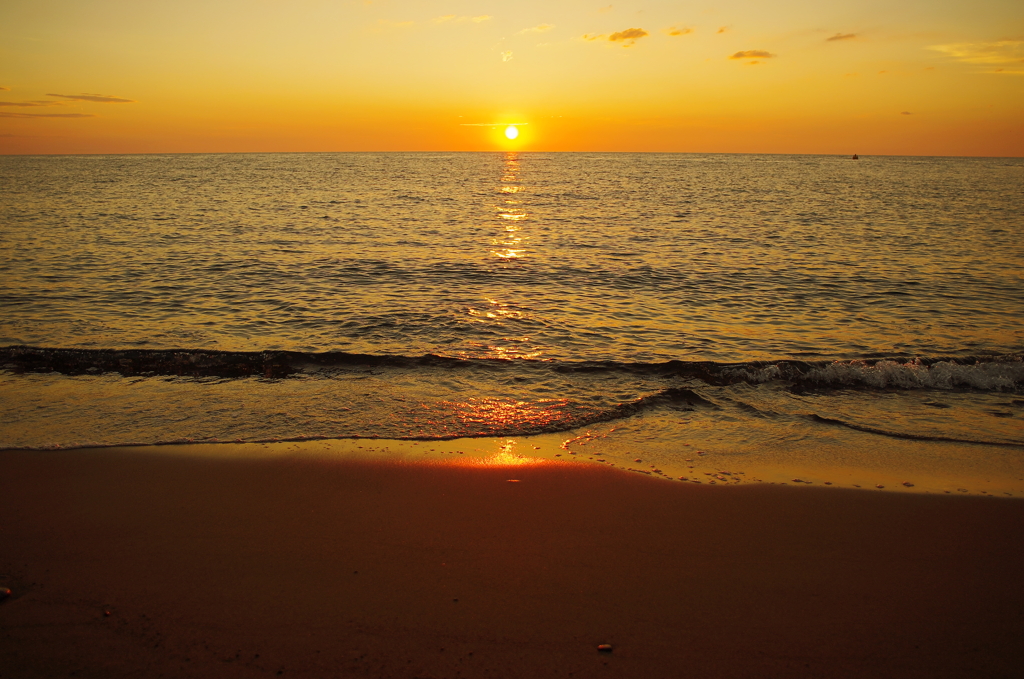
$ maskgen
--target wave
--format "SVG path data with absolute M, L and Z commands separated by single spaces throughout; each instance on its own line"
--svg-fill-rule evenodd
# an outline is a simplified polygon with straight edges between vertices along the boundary
M 906 357 L 811 361 L 783 360 L 736 363 L 673 360 L 662 362 L 572 361 L 549 361 L 525 359 L 462 358 L 433 355 L 414 356 L 365 354 L 338 352 L 255 351 L 110 349 L 48 348 L 18 345 L 0 348 L 0 368 L 14 373 L 53 372 L 69 375 L 116 373 L 125 376 L 175 376 L 237 378 L 245 377 L 286 378 L 299 375 L 330 374 L 332 369 L 361 368 L 441 368 L 480 367 L 492 370 L 534 369 L 566 373 L 621 373 L 701 381 L 716 386 L 744 383 L 787 382 L 794 390 L 849 388 L 891 390 L 944 390 L 959 389 L 1018 392 L 1024 387 L 1024 354 L 940 357 Z
M 943 442 L 992 446 L 1015 447 L 1024 447 L 1024 442 L 1018 441 L 1008 441 L 990 440 L 978 438 L 965 438 L 895 431 L 863 425 L 839 419 L 826 417 L 812 413 L 807 416 L 811 421 L 823 424 L 843 427 L 862 432 L 894 438 L 909 440 Z

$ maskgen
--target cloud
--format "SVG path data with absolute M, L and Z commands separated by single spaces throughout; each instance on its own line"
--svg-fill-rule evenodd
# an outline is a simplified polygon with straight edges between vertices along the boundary
M 549 31 L 556 26 L 549 24 L 540 24 L 540 25 L 529 28 L 524 29 L 518 32 L 518 34 L 537 33 L 541 33 Z
M 510 61 L 513 57 L 513 55 L 512 51 L 505 51 L 501 53 L 502 61 L 506 62 Z
M 93 114 L 71 113 L 57 114 L 40 114 L 20 113 L 0 112 L 0 117 L 9 118 L 18 118 L 22 119 L 31 118 L 84 118 L 97 117 Z
M 610 5 L 602 7 L 597 10 L 601 13 L 605 13 L 608 12 L 612 10 L 614 6 L 611 3 Z
M 59 106 L 64 105 L 63 102 L 39 100 L 34 101 L 16 102 L 0 102 L 0 107 L 36 107 Z
M 674 26 L 664 30 L 665 33 L 670 36 L 680 36 L 692 33 L 694 29 L 687 27 L 678 27 Z
M 609 41 L 614 42 L 622 41 L 632 45 L 636 40 L 649 35 L 649 34 L 646 30 L 639 28 L 629 28 L 625 30 L 611 34 L 608 38 Z
M 908 111 L 903 111 L 899 114 L 906 116 L 912 115 L 912 113 Z
M 729 59 L 739 60 L 746 59 L 761 59 L 774 58 L 776 55 L 764 50 L 747 50 L 737 52 L 730 56 Z
M 630 47 L 640 38 L 650 35 L 646 30 L 639 28 L 630 28 L 625 30 L 608 35 L 604 34 L 599 34 L 595 35 L 585 34 L 581 38 L 585 40 L 592 41 L 606 39 L 612 42 L 622 42 L 624 47 Z
M 447 15 L 439 16 L 431 20 L 433 24 L 439 24 L 447 22 L 452 20 L 456 18 L 456 15 L 452 14 Z
M 10 91 L 10 89 L 9 87 L 1 86 L 0 87 L 0 91 Z
M 837 41 L 848 40 L 857 38 L 857 34 L 850 33 L 846 34 L 836 33 L 836 34 L 826 39 L 826 41 Z
M 726 32 L 727 32 L 728 28 L 729 27 L 723 26 L 716 31 L 716 34 L 722 34 Z
M 74 95 L 68 95 L 52 93 L 47 93 L 46 96 L 52 96 L 77 101 L 84 101 L 100 103 L 137 103 L 133 100 L 115 97 L 107 95 L 91 94 L 86 93 Z
M 990 65 L 1024 63 L 1024 40 L 1011 40 L 1007 39 L 992 42 L 980 43 L 961 43 L 930 46 L 929 49 L 941 52 L 955 59 L 968 63 Z

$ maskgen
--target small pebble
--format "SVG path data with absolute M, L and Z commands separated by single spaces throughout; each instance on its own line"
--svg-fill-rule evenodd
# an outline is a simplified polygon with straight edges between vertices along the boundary
M 643 461 L 642 460 L 641 458 L 640 458 L 636 458 L 634 461 L 638 463 Z
M 876 487 L 876 488 L 881 489 L 885 488 L 883 487 L 885 486 L 881 484 L 877 484 Z
M 797 483 L 803 483 L 802 479 L 798 478 L 794 478 L 793 480 L 792 478 L 792 482 Z
M 11 589 L 4 587 L 0 587 L 0 601 L 4 600 L 11 595 Z
M 906 481 L 902 483 L 903 486 L 908 487 L 913 487 L 914 485 L 914 484 L 908 481 Z
M 608 644 L 601 644 L 597 646 L 597 650 L 601 652 L 610 653 L 613 649 L 612 645 Z
M 823 483 L 826 485 L 832 485 L 832 482 L 827 481 Z

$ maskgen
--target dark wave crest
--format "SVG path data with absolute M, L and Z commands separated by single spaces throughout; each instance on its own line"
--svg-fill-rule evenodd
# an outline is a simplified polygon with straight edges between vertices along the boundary
M 544 361 L 493 359 L 468 359 L 430 355 L 418 356 L 380 355 L 333 352 L 258 351 L 250 352 L 195 349 L 165 350 L 135 349 L 80 349 L 10 346 L 0 348 L 0 368 L 13 372 L 55 372 L 68 375 L 115 373 L 125 376 L 151 376 L 155 375 L 232 378 L 248 377 L 285 378 L 296 375 L 313 375 L 337 369 L 360 368 L 432 368 L 455 369 L 473 367 L 494 370 L 548 370 L 560 373 L 619 373 L 700 381 L 717 386 L 744 383 L 788 382 L 794 390 L 841 388 L 880 389 L 966 389 L 1019 392 L 1024 384 L 1024 354 L 965 357 L 889 357 L 853 360 L 811 361 L 784 360 L 737 363 L 674 360 L 656 363 L 603 361 L 599 362 Z

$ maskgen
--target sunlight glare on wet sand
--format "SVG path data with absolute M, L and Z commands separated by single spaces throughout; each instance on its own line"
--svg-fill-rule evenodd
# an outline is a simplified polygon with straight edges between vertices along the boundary
M 516 447 L 518 442 L 514 439 L 507 439 L 500 444 L 499 451 L 491 455 L 481 458 L 471 458 L 465 459 L 465 463 L 489 467 L 511 467 L 534 466 L 554 464 L 553 460 L 537 457 L 531 457 L 522 455 L 515 452 Z

